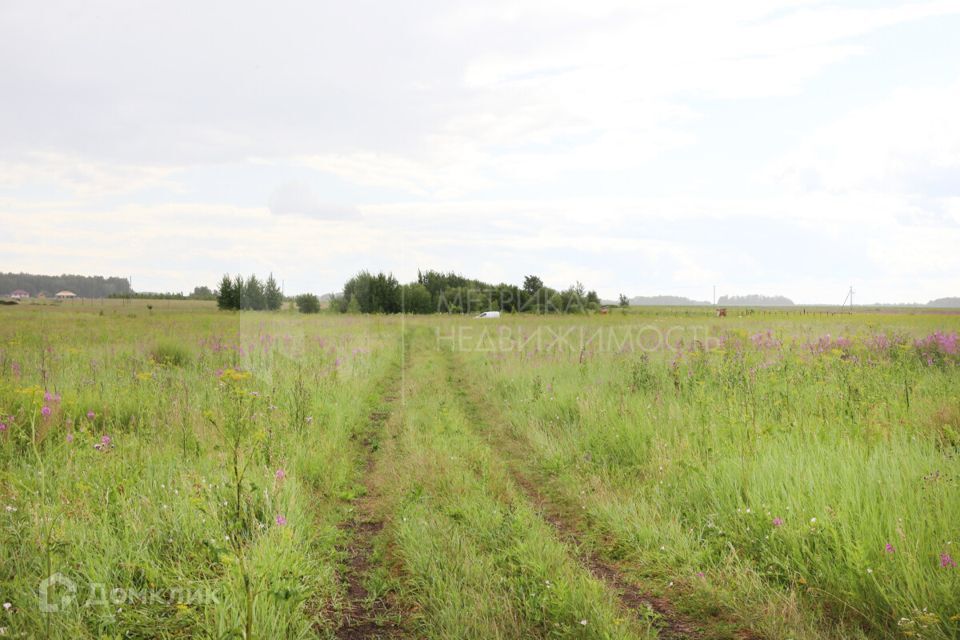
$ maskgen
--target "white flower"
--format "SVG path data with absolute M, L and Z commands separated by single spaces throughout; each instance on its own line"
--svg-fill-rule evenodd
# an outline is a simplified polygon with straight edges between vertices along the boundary
M 12 608 L 12 604 L 9 602 L 4 602 L 3 605 L 4 610 L 6 610 L 8 611 Z
M 816 517 L 812 517 L 810 520 L 810 524 L 815 524 L 817 523 L 817 519 Z
M 586 626 L 587 625 L 587 621 L 586 619 L 582 619 L 580 622 L 580 623 L 582 626 Z
M 872 568 L 867 568 L 867 572 L 868 574 L 872 574 L 873 572 Z

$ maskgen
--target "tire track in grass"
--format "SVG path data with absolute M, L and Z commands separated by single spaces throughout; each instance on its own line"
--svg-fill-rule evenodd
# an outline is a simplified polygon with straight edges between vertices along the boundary
M 511 477 L 504 462 L 470 426 L 470 416 L 450 378 L 445 357 L 421 342 L 411 358 L 416 364 L 403 420 L 389 422 L 400 429 L 387 444 L 377 475 L 386 474 L 385 497 L 404 518 L 388 522 L 388 529 L 397 528 L 398 553 L 409 592 L 411 610 L 419 610 L 422 636 L 441 638 L 652 638 L 650 619 L 628 620 L 609 587 L 579 563 L 566 542 L 543 521 Z
M 383 530 L 384 522 L 373 507 L 377 496 L 377 490 L 372 480 L 380 437 L 397 401 L 397 389 L 399 382 L 396 376 L 391 376 L 385 385 L 388 389 L 383 393 L 381 406 L 370 413 L 366 430 L 360 435 L 363 455 L 363 480 L 364 494 L 351 500 L 351 516 L 339 526 L 347 537 L 347 542 L 337 548 L 346 558 L 343 574 L 347 601 L 341 612 L 342 618 L 334 636 L 342 640 L 362 640 L 378 638 L 401 638 L 406 635 L 400 621 L 406 617 L 398 608 L 391 597 L 380 595 L 373 598 L 365 585 L 375 567 L 373 562 L 375 537 Z
M 538 488 L 528 473 L 523 470 L 525 460 L 529 459 L 530 452 L 515 438 L 494 429 L 491 424 L 499 420 L 499 410 L 489 402 L 484 400 L 481 393 L 462 371 L 463 366 L 452 352 L 445 350 L 450 383 L 457 388 L 466 413 L 493 450 L 501 455 L 514 481 L 544 519 L 572 549 L 572 553 L 586 570 L 617 594 L 621 606 L 633 615 L 648 621 L 657 629 L 659 637 L 670 640 L 699 639 L 705 637 L 699 630 L 703 625 L 678 612 L 669 600 L 645 591 L 629 580 L 615 564 L 607 561 L 583 544 L 584 534 L 581 524 Z M 748 630 L 739 630 L 732 637 L 744 640 L 751 640 L 758 637 Z

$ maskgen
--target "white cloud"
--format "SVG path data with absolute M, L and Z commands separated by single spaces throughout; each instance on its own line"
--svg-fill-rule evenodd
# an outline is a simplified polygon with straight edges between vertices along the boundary
M 269 197 L 269 209 L 275 215 L 297 215 L 323 219 L 334 219 L 354 217 L 360 214 L 355 206 L 322 202 L 312 188 L 306 183 L 299 181 L 292 181 L 284 184 L 276 188 Z
M 844 192 L 867 189 L 884 193 L 932 193 L 936 195 L 960 195 L 960 111 L 960 84 L 942 87 L 904 88 L 895 91 L 885 100 L 854 111 L 823 127 L 772 166 L 767 174 L 799 190 Z

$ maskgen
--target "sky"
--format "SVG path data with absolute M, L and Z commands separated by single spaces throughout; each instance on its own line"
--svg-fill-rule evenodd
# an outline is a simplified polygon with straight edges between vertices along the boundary
M 800 302 L 840 303 L 853 285 L 857 302 L 925 302 L 960 290 L 960 0 L 906 2 L 549 0 L 288 2 L 3 0 L 0 17 L 0 271 L 128 276 L 137 291 L 189 291 L 198 285 L 216 286 L 223 273 L 274 274 L 288 293 L 337 291 L 359 269 L 392 271 L 402 282 L 414 279 L 418 268 L 455 271 L 487 281 L 520 283 L 528 273 L 559 289 L 580 281 L 603 296 L 673 294 L 709 301 L 713 295 L 781 294 Z

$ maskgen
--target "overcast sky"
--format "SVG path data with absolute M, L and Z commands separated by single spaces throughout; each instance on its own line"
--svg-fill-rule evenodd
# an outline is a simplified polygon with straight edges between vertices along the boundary
M 334 291 L 358 268 L 392 270 L 401 280 L 414 279 L 418 267 L 454 270 L 486 280 L 518 282 L 531 272 L 557 288 L 580 280 L 606 297 L 671 293 L 706 300 L 713 294 L 780 293 L 801 301 L 840 302 L 852 284 L 860 301 L 922 302 L 960 290 L 960 1 L 902 2 L 543 0 L 460 2 L 185 2 L 2 0 L 0 9 L 0 271 L 130 276 L 136 290 L 191 290 L 197 284 L 215 285 L 223 273 L 275 273 L 289 293 Z

